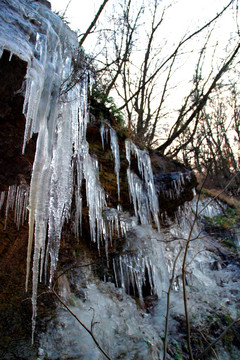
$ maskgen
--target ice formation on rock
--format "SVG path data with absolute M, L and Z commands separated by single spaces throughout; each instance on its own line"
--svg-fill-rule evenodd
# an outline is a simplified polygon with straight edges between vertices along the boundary
M 20 187 L 9 187 L 6 210 L 6 219 L 9 208 L 15 208 L 15 220 L 18 227 L 25 218 L 27 201 L 29 213 L 29 234 L 26 285 L 27 289 L 33 248 L 32 280 L 33 328 L 34 333 L 37 305 L 37 294 L 38 282 L 47 271 L 49 262 L 51 285 L 57 264 L 63 225 L 72 217 L 72 199 L 75 195 L 74 231 L 77 237 L 81 234 L 82 212 L 82 202 L 81 187 L 85 179 L 91 241 L 96 242 L 99 249 L 101 243 L 105 243 L 106 255 L 108 259 L 108 243 L 114 236 L 125 237 L 137 220 L 128 220 L 126 215 L 118 209 L 106 208 L 105 192 L 100 182 L 97 158 L 89 154 L 89 146 L 86 140 L 86 131 L 89 118 L 87 93 L 91 84 L 89 71 L 82 64 L 81 73 L 81 81 L 69 87 L 73 71 L 73 61 L 77 60 L 78 43 L 76 35 L 53 13 L 40 2 L 26 2 L 26 0 L 10 0 L 2 2 L 0 10 L 0 54 L 5 49 L 15 54 L 27 63 L 27 71 L 25 83 L 25 97 L 23 110 L 26 120 L 23 148 L 24 153 L 27 141 L 36 133 L 38 134 L 29 194 Z M 140 178 L 128 168 L 129 193 L 134 205 L 135 214 L 143 225 L 151 224 L 153 219 L 159 231 L 159 212 L 150 159 L 147 153 L 139 149 L 131 142 L 126 142 L 127 158 L 130 164 L 131 152 L 137 159 Z M 112 127 L 102 125 L 100 131 L 103 148 L 110 135 L 110 146 L 112 151 L 117 182 L 118 201 L 120 199 L 120 158 L 117 134 Z M 148 268 L 152 288 L 156 286 L 157 279 L 154 275 L 153 263 L 142 253 L 138 251 L 138 261 L 135 257 L 135 276 L 134 280 L 139 288 L 139 293 L 141 297 L 141 277 L 136 275 L 136 267 Z M 4 195 L 1 195 L 1 204 L 4 200 Z M 119 260 L 122 265 L 125 258 Z
M 5 197 L 5 191 L 3 191 L 2 193 L 1 191 L 0 198 L 0 211 L 4 203 Z
M 104 123 L 102 123 L 100 128 L 100 132 L 102 143 L 103 151 L 105 148 L 105 142 L 108 143 L 109 129 L 109 128 L 107 125 L 106 127 Z
M 88 83 L 88 73 L 83 71 L 83 79 L 81 84 L 77 84 L 68 91 L 63 91 L 72 75 L 72 61 L 75 57 L 78 44 L 76 36 L 68 27 L 64 26 L 60 18 L 39 2 L 27 2 L 23 0 L 14 1 L 10 0 L 1 4 L 0 13 L 0 24 L 1 30 L 0 47 L 1 53 L 5 48 L 18 56 L 28 64 L 26 78 L 26 88 L 23 112 L 26 118 L 26 123 L 23 147 L 23 153 L 27 142 L 34 133 L 38 133 L 37 143 L 30 188 L 29 205 L 29 237 L 26 286 L 29 278 L 33 238 L 34 239 L 33 274 L 33 330 L 35 325 L 36 309 L 37 286 L 45 259 L 46 235 L 48 233 L 47 253 L 51 260 L 50 282 L 56 267 L 62 227 L 65 221 L 69 219 L 73 188 L 73 158 L 78 152 L 80 142 L 85 136 L 88 117 L 86 96 Z M 9 202 L 13 201 L 9 193 Z
M 117 186 L 118 196 L 118 200 L 120 200 L 120 182 L 119 177 L 120 165 L 120 161 L 119 148 L 117 135 L 115 130 L 111 127 L 110 126 L 110 131 L 111 147 L 114 158 L 115 166 L 115 171 L 117 179 Z
M 153 175 L 150 158 L 148 154 L 144 151 L 140 150 L 136 145 L 129 140 L 126 140 L 125 146 L 126 150 L 126 157 L 129 163 L 129 167 L 127 172 L 129 188 L 129 193 L 131 201 L 133 202 L 135 214 L 140 219 L 140 223 L 145 224 L 151 224 L 153 219 L 160 232 L 158 198 L 155 189 Z M 137 159 L 138 166 L 138 170 L 140 174 L 142 179 L 139 178 L 131 169 L 131 154 L 133 153 Z
M 162 243 L 163 239 L 161 234 L 155 230 L 149 225 L 135 225 L 128 234 L 123 252 L 120 256 L 114 258 L 113 262 L 113 266 L 116 284 L 118 287 L 122 287 L 129 293 L 133 292 L 143 302 L 143 290 L 144 286 L 148 286 L 150 288 L 151 294 L 155 294 L 161 299 L 163 291 L 166 291 L 168 284 L 168 274 L 165 262 L 160 260 L 164 258 L 163 253 L 163 248 Z
M 109 125 L 105 125 L 103 123 L 100 128 L 100 132 L 101 136 L 103 151 L 105 146 L 105 141 L 108 143 L 109 132 L 110 134 L 110 144 L 114 159 L 114 165 L 115 163 L 114 169 L 116 174 L 117 180 L 117 182 L 118 200 L 120 200 L 120 182 L 119 178 L 120 166 L 120 158 L 118 140 L 116 131 Z
M 94 334 L 101 345 L 109 355 L 113 359 L 121 358 L 126 360 L 130 359 L 143 360 L 147 359 L 160 360 L 160 351 L 161 341 L 156 331 L 149 322 L 149 315 L 143 309 L 140 314 L 136 302 L 121 289 L 116 288 L 112 283 L 98 282 L 93 281 L 87 284 L 84 290 L 85 296 L 84 301 L 76 296 L 73 292 L 70 297 L 74 299 L 75 306 L 70 306 L 71 310 L 90 328 L 93 320 L 93 314 L 95 314 Z M 48 322 L 47 332 L 40 335 L 39 343 L 40 345 L 38 359 L 43 360 L 47 358 L 55 360 L 65 357 L 78 359 L 95 360 L 103 360 L 107 358 L 101 353 L 85 330 L 79 326 L 71 315 L 58 306 L 56 310 L 55 325 L 52 321 Z M 76 284 L 81 290 L 81 276 L 75 275 Z M 94 308 L 94 312 L 88 310 Z
M 164 198 L 173 200 L 180 197 L 181 193 L 185 190 L 186 182 L 191 180 L 191 172 L 187 170 L 188 171 L 182 172 L 170 172 L 166 174 L 163 174 L 163 181 L 165 177 L 165 181 L 159 182 L 157 192 L 163 196 Z
M 26 185 L 21 185 L 17 186 L 15 185 L 11 185 L 13 186 L 9 186 L 9 190 L 8 190 L 6 206 L 5 215 L 5 229 L 7 228 L 7 224 L 9 209 L 14 210 L 14 221 L 16 225 L 18 230 L 19 230 L 20 226 L 24 224 L 24 223 L 27 218 L 27 210 L 29 195 L 29 187 Z M 1 200 L 0 203 L 2 203 L 3 204 L 5 196 L 5 192 L 3 192 L 1 196 Z M 0 207 L 1 208 L 2 204 Z
M 189 252 L 187 280 L 189 284 L 191 312 L 195 316 L 200 316 L 202 303 L 233 307 L 236 285 L 235 279 L 239 274 L 239 266 L 234 272 L 220 267 L 213 273 L 211 267 L 214 262 L 222 260 L 215 254 L 216 244 L 207 239 L 198 239 L 201 229 L 196 225 L 191 233 L 195 207 L 186 206 L 177 220 L 169 225 L 167 230 L 157 232 L 151 226 L 153 220 L 159 231 L 159 211 L 150 159 L 147 153 L 139 149 L 130 141 L 126 141 L 126 157 L 129 163 L 127 172 L 130 198 L 133 204 L 135 218 L 120 210 L 106 207 L 106 194 L 100 182 L 97 157 L 90 155 L 86 135 L 87 125 L 89 121 L 87 95 L 90 86 L 88 70 L 82 68 L 81 82 L 72 87 L 68 87 L 72 72 L 72 60 L 76 58 L 77 38 L 61 21 L 40 2 L 21 0 L 2 0 L 0 8 L 0 56 L 4 48 L 28 63 L 25 85 L 26 91 L 23 111 L 26 118 L 26 125 L 23 148 L 34 133 L 38 133 L 36 152 L 33 168 L 30 191 L 23 185 L 10 187 L 7 195 L 1 192 L 0 209 L 6 201 L 6 220 L 10 209 L 14 209 L 14 220 L 19 228 L 26 217 L 27 202 L 29 213 L 28 279 L 30 270 L 32 248 L 34 247 L 33 264 L 33 334 L 37 309 L 37 286 L 50 257 L 50 284 L 57 264 L 63 224 L 71 219 L 76 236 L 81 235 L 82 211 L 82 186 L 85 182 L 91 238 L 99 246 L 104 242 L 108 259 L 108 244 L 115 238 L 125 238 L 120 255 L 113 258 L 113 269 L 116 285 L 124 289 L 117 289 L 113 284 L 101 282 L 96 276 L 91 283 L 86 275 L 87 286 L 81 288 L 78 281 L 74 284 L 77 289 L 87 292 L 84 301 L 75 295 L 74 311 L 90 328 L 93 324 L 92 314 L 88 310 L 93 306 L 98 315 L 94 330 L 103 345 L 109 349 L 113 358 L 160 359 L 159 345 L 165 314 L 164 295 L 169 285 L 169 276 L 178 252 L 185 245 L 187 237 L 192 234 Z M 61 358 L 65 351 L 66 357 L 102 359 L 86 333 L 82 333 L 79 342 L 79 327 L 71 316 L 59 307 L 57 311 L 57 322 L 48 324 L 48 335 L 44 334 L 40 342 L 42 346 L 38 359 Z M 144 310 L 140 313 L 134 300 L 127 296 L 123 290 L 132 291 L 143 300 L 145 284 L 149 287 L 152 294 L 158 295 L 159 301 L 154 315 L 147 314 Z M 104 149 L 104 141 L 109 141 L 112 150 L 117 180 L 117 191 L 120 198 L 120 161 L 117 136 L 112 128 L 102 126 L 100 132 Z M 175 323 L 184 304 L 180 301 L 182 259 L 180 255 L 176 268 L 176 277 L 172 293 L 174 298 L 171 309 Z M 168 198 L 173 198 L 180 193 L 188 174 L 172 174 L 173 193 L 162 188 Z M 202 211 L 202 215 L 213 216 L 219 208 L 207 206 L 208 212 Z M 149 326 L 148 316 L 154 316 L 155 328 Z M 137 161 L 137 171 L 133 172 L 132 155 Z M 212 289 L 212 295 L 206 294 L 206 285 Z M 70 291 L 70 285 L 65 295 L 66 301 Z M 75 206 L 73 215 L 72 202 L 73 196 Z M 205 204 L 200 205 L 200 211 L 204 209 Z
M 226 204 L 225 204 L 217 199 L 214 200 L 210 198 L 204 198 L 206 199 L 199 200 L 195 199 L 193 202 L 193 206 L 194 210 L 195 211 L 201 216 L 205 216 L 211 218 L 212 218 L 219 215 L 223 215 L 224 211 L 225 208 L 226 210 Z

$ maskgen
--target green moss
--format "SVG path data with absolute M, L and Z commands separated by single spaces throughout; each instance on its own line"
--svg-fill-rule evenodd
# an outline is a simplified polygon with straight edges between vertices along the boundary
M 222 227 L 226 229 L 231 229 L 235 227 L 240 225 L 240 220 L 238 211 L 234 208 L 228 207 L 224 212 L 224 214 L 223 215 L 219 215 L 212 218 L 209 218 L 205 217 L 208 221 L 214 225 Z
M 181 348 L 178 342 L 174 339 L 172 339 L 171 342 L 171 350 L 173 351 L 174 355 L 174 360 L 182 360 L 184 359 L 183 356 Z
M 106 95 L 103 90 L 99 90 L 95 88 L 92 92 L 91 97 L 91 112 L 95 113 L 97 112 L 98 119 L 103 120 L 106 118 L 109 113 L 114 117 L 114 119 L 118 125 L 118 126 L 123 127 L 124 125 L 124 117 L 122 113 L 117 107 L 115 103 L 113 98 Z
M 117 357 L 117 359 L 124 359 L 128 354 L 124 352 L 125 353 L 120 353 Z
M 237 253 L 237 245 L 231 240 L 227 238 L 226 238 L 222 240 L 222 244 L 227 247 L 227 248 L 235 253 Z
M 240 227 L 240 217 L 238 209 L 232 207 L 228 207 L 224 212 L 224 214 L 216 216 L 212 218 L 204 217 L 205 221 L 205 227 L 207 232 L 215 234 L 221 240 L 222 244 L 234 253 L 237 253 L 237 246 L 235 242 L 235 229 Z

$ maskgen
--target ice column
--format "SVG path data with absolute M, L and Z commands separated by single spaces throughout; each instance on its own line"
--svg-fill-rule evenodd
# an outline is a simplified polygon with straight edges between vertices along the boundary
M 99 179 L 99 175 L 98 162 L 96 158 L 92 158 L 89 153 L 85 153 L 83 160 L 83 169 L 84 177 L 86 181 L 86 186 L 87 204 L 89 208 L 89 212 L 90 232 L 92 241 L 97 242 L 99 250 L 100 248 L 100 244 L 102 237 L 102 223 L 103 225 L 102 213 L 103 209 L 106 204 L 105 197 L 105 193 L 100 183 Z
M 37 289 L 39 279 L 42 275 L 43 265 L 47 266 L 47 258 L 50 257 L 50 283 L 57 263 L 62 227 L 65 221 L 69 220 L 73 189 L 73 159 L 78 153 L 79 145 L 85 136 L 88 119 L 88 105 L 86 100 L 88 89 L 88 73 L 83 69 L 81 82 L 71 87 L 67 86 L 72 77 L 72 61 L 76 56 L 78 45 L 77 37 L 60 19 L 45 6 L 39 2 L 30 2 L 23 0 L 9 0 L 0 5 L 0 54 L 4 48 L 18 56 L 28 64 L 25 85 L 26 89 L 23 110 L 26 120 L 23 148 L 23 153 L 27 142 L 34 133 L 38 133 L 35 156 L 30 187 L 29 202 L 29 233 L 26 286 L 27 286 L 31 265 L 31 255 L 34 241 L 32 294 L 33 316 L 33 333 L 35 328 Z M 25 206 L 20 200 L 22 194 L 15 188 L 10 188 L 6 213 L 15 200 L 15 217 L 18 224 L 20 220 Z M 48 240 L 46 258 L 46 240 Z
M 105 147 L 104 144 L 105 146 L 105 141 L 108 142 L 108 134 L 109 130 L 108 127 L 106 127 L 102 122 L 100 129 L 100 131 L 102 143 L 103 151 Z
M 101 136 L 103 151 L 104 149 L 105 140 L 107 143 L 108 139 L 108 135 L 110 131 L 110 144 L 112 152 L 114 159 L 114 169 L 116 174 L 117 182 L 118 196 L 118 200 L 120 200 L 120 182 L 119 178 L 120 166 L 120 158 L 118 140 L 116 132 L 110 125 L 106 126 L 103 123 L 100 128 L 100 132 Z
M 150 158 L 146 152 L 141 150 L 134 144 L 130 140 L 126 140 L 125 146 L 126 150 L 126 157 L 129 163 L 129 168 L 127 173 L 128 177 L 129 190 L 130 198 L 134 205 L 135 215 L 139 217 L 141 223 L 146 224 L 146 223 L 150 224 L 153 218 L 158 229 L 160 232 L 158 198 L 156 192 L 154 182 L 153 175 Z M 142 180 L 133 172 L 130 170 L 131 164 L 131 152 L 135 155 L 137 159 L 138 167 L 139 172 L 142 178 Z
M 0 198 L 0 211 L 4 203 L 5 197 L 5 191 L 3 191 L 2 193 L 1 191 Z
M 9 209 L 14 210 L 14 221 L 16 225 L 18 230 L 19 230 L 20 226 L 23 225 L 27 217 L 27 211 L 29 192 L 29 187 L 26 185 L 18 185 L 20 186 L 12 185 L 14 186 L 9 186 L 5 214 L 5 230 L 7 226 L 7 221 L 8 217 Z M 3 202 L 4 200 L 4 195 L 3 197 Z
M 117 135 L 115 130 L 111 127 L 110 128 L 111 147 L 111 149 L 114 157 L 115 165 L 115 171 L 117 179 L 118 196 L 118 200 L 120 200 L 120 186 L 119 177 L 120 165 L 120 161 L 119 148 Z
M 128 235 L 127 240 L 127 244 L 122 255 L 113 259 L 113 267 L 115 279 L 117 287 L 123 287 L 129 294 L 133 291 L 136 296 L 137 294 L 142 301 L 143 299 L 143 289 L 146 284 L 149 285 L 152 294 L 156 294 L 159 298 L 162 296 L 162 292 L 166 290 L 168 286 L 168 274 L 165 262 L 160 260 L 163 259 L 162 238 L 161 234 L 148 225 L 135 226 Z

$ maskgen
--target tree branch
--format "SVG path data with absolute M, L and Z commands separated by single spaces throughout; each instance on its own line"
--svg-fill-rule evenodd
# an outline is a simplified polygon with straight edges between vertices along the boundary
M 202 352 L 198 355 L 197 354 L 196 359 L 200 359 L 207 354 L 210 349 L 212 349 L 213 346 L 222 339 L 225 335 L 236 323 L 240 322 L 240 317 L 239 317 L 233 321 L 220 335 L 217 339 L 216 339 Z
M 222 11 L 200 28 L 191 34 L 186 38 L 180 42 L 176 48 L 159 67 L 146 81 L 145 83 L 141 85 L 135 93 L 128 99 L 125 102 L 120 108 L 119 106 L 119 110 L 121 110 L 125 108 L 127 103 L 134 99 L 133 98 L 137 96 L 142 89 L 146 86 L 146 84 L 153 80 L 155 77 L 166 64 L 177 54 L 179 49 L 188 41 L 196 35 L 198 34 L 213 23 L 216 20 L 227 10 L 234 1 L 235 0 L 231 0 L 226 7 L 224 7 Z
M 80 48 L 83 44 L 83 43 L 87 37 L 91 32 L 91 31 L 95 25 L 99 17 L 105 6 L 108 1 L 109 0 L 104 0 L 100 7 L 99 8 L 99 9 L 93 20 L 85 33 L 79 42 L 79 46 Z
M 211 93 L 216 86 L 218 82 L 222 76 L 228 69 L 233 60 L 237 54 L 240 48 L 240 42 L 239 42 L 228 61 L 223 65 L 215 77 L 212 83 L 207 92 L 203 95 L 195 109 L 190 116 L 186 122 L 182 125 L 178 131 L 174 132 L 170 138 L 164 143 L 157 148 L 158 151 L 163 152 L 178 136 L 184 132 L 184 131 L 197 115 L 203 108 L 205 105 Z

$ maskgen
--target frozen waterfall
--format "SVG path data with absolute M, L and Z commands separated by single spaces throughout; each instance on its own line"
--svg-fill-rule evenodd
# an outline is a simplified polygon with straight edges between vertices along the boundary
M 75 198 L 74 231 L 76 236 L 81 235 L 82 212 L 82 199 L 81 188 L 84 180 L 86 187 L 86 194 L 91 240 L 97 243 L 99 250 L 101 242 L 105 243 L 106 254 L 108 258 L 108 242 L 115 231 L 120 237 L 127 236 L 129 229 L 129 223 L 117 209 L 106 208 L 105 192 L 99 180 L 98 159 L 89 153 L 89 148 L 86 138 L 86 131 L 89 120 L 87 94 L 91 82 L 88 70 L 82 64 L 81 73 L 81 82 L 69 87 L 73 70 L 72 60 L 77 61 L 78 42 L 75 34 L 53 13 L 39 2 L 27 2 L 23 0 L 2 1 L 0 12 L 0 54 L 6 49 L 27 63 L 27 72 L 25 82 L 25 97 L 23 110 L 26 120 L 23 148 L 24 153 L 26 144 L 33 134 L 38 134 L 29 194 L 20 187 L 13 186 L 9 190 L 7 198 L 6 219 L 9 208 L 15 208 L 15 218 L 18 228 L 26 216 L 26 205 L 29 212 L 29 234 L 26 285 L 27 289 L 33 248 L 33 288 L 32 293 L 33 315 L 33 333 L 34 333 L 37 308 L 37 290 L 39 281 L 48 268 L 48 263 L 50 259 L 50 285 L 57 265 L 63 225 L 72 218 L 72 199 Z M 127 142 L 126 146 L 129 163 L 128 177 L 130 197 L 134 205 L 135 215 L 143 225 L 151 224 L 153 219 L 159 231 L 159 217 L 158 200 L 155 191 L 150 159 L 146 152 L 139 150 L 132 142 Z M 120 200 L 120 158 L 117 134 L 110 125 L 108 129 L 101 126 L 102 145 L 110 135 L 110 145 L 113 155 L 117 186 L 118 200 Z M 156 286 L 157 280 L 154 276 L 155 268 L 149 258 L 144 261 L 144 254 L 138 253 L 139 260 L 132 263 L 133 274 L 137 273 L 137 267 L 147 266 L 152 287 Z M 137 159 L 141 180 L 130 168 L 131 152 Z M 141 281 L 139 276 L 133 275 L 141 296 Z M 1 194 L 1 204 L 4 200 L 4 194 Z M 125 258 L 118 260 L 123 264 Z
M 15 330 L 12 338 L 22 358 L 51 359 L 105 359 L 86 329 L 80 328 L 76 316 L 92 331 L 103 348 L 114 359 L 158 360 L 162 357 L 163 341 L 166 337 L 165 325 L 166 309 L 170 310 L 169 347 L 173 356 L 187 355 L 176 351 L 178 346 L 185 347 L 183 284 L 183 268 L 186 264 L 186 280 L 191 328 L 208 330 L 209 321 L 218 309 L 227 309 L 226 314 L 236 314 L 239 309 L 240 292 L 236 285 L 240 282 L 239 261 L 226 250 L 221 242 L 204 228 L 205 218 L 224 214 L 224 205 L 207 199 L 195 200 L 185 204 L 169 218 L 163 211 L 165 201 L 174 205 L 175 211 L 189 183 L 189 199 L 194 181 L 191 172 L 179 166 L 162 166 L 162 158 L 155 154 L 152 159 L 155 170 L 153 174 L 150 156 L 128 139 L 127 131 L 118 131 L 111 119 L 93 121 L 89 114 L 89 93 L 91 93 L 92 75 L 85 64 L 84 51 L 79 49 L 76 35 L 53 13 L 43 4 L 44 0 L 2 0 L 0 8 L 0 55 L 6 50 L 15 55 L 25 62 L 27 70 L 23 86 L 17 93 L 24 93 L 23 113 L 26 121 L 22 147 L 23 155 L 30 138 L 36 133 L 36 149 L 30 184 L 24 174 L 18 177 L 19 183 L 14 185 L 12 178 L 6 180 L 0 194 L 1 215 L 6 219 L 2 222 L 3 244 L 1 248 L 4 268 L 11 269 L 13 257 L 25 244 L 27 226 L 21 228 L 28 218 L 29 226 L 26 287 L 32 274 L 32 335 L 35 330 L 37 313 L 38 283 L 46 279 L 50 290 L 43 289 L 46 297 L 55 290 L 61 301 L 56 301 L 54 310 L 48 308 L 44 298 L 41 304 L 41 320 L 46 321 L 43 332 L 38 326 L 36 346 L 38 353 L 35 357 L 22 355 L 23 343 L 18 341 Z M 9 282 L 12 296 L 12 283 L 8 280 L 16 276 L 17 284 L 22 284 L 22 266 L 18 269 L 18 262 L 10 276 L 4 275 L 3 288 Z M 10 313 L 18 327 L 26 320 L 25 313 L 21 323 L 13 305 L 18 297 L 14 295 Z M 61 261 L 58 265 L 60 245 L 63 245 Z M 189 243 L 186 263 L 183 255 Z M 236 234 L 237 250 L 239 250 L 239 235 Z M 9 227 L 14 223 L 20 232 Z M 160 210 L 164 225 L 160 227 Z M 9 319 L 7 312 L 2 319 Z M 27 293 L 24 300 L 31 298 Z M 23 308 L 29 306 L 26 300 Z M 4 338 L 10 338 L 7 331 Z M 72 78 L 80 80 L 73 83 Z
M 160 232 L 158 198 L 156 194 L 151 163 L 149 155 L 144 151 L 140 150 L 136 145 L 129 140 L 126 140 L 125 146 L 126 150 L 126 157 L 129 163 L 129 167 L 127 172 L 129 187 L 129 194 L 134 206 L 135 215 L 140 218 L 140 222 L 143 224 L 151 224 L 153 219 L 157 228 Z M 139 178 L 135 173 L 131 171 L 131 154 L 135 155 L 137 159 L 138 169 L 142 179 Z

